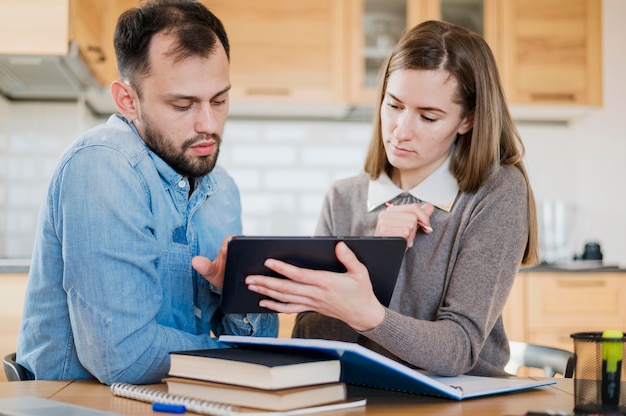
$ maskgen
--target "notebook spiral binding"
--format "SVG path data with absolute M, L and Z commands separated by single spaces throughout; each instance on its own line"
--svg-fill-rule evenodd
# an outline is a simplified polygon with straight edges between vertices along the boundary
M 110 385 L 111 393 L 116 396 L 152 403 L 156 402 L 170 404 L 184 405 L 187 410 L 193 412 L 206 415 L 219 416 L 228 416 L 234 413 L 231 405 L 186 397 L 172 394 L 147 387 L 119 382 Z

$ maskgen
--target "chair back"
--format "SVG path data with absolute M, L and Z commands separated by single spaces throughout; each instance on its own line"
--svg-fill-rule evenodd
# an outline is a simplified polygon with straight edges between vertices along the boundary
M 16 362 L 16 353 L 12 353 L 7 355 L 3 359 L 3 364 L 6 377 L 8 381 L 20 381 L 32 379 L 30 378 L 26 369 Z
M 517 374 L 521 367 L 526 367 L 543 369 L 546 377 L 554 377 L 557 373 L 566 378 L 573 378 L 575 363 L 575 356 L 572 352 L 562 349 L 540 345 L 526 343 L 524 342 L 510 341 L 510 360 L 505 369 L 508 373 Z

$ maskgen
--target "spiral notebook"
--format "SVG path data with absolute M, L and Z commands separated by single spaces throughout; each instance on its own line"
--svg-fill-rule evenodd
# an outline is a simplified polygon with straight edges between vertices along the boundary
M 143 386 L 117 382 L 110 386 L 111 393 L 116 396 L 151 403 L 159 402 L 157 403 L 184 405 L 187 411 L 205 415 L 224 416 L 234 415 L 251 416 L 291 416 L 302 415 L 311 413 L 365 406 L 366 404 L 366 399 L 349 399 L 343 402 L 329 404 L 286 411 L 267 411 L 230 405 L 222 403 L 207 401 L 169 393 L 165 384 L 156 386 Z

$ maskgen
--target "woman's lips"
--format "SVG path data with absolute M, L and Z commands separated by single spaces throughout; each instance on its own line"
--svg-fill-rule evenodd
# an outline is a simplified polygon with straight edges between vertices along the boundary
M 415 153 L 411 150 L 402 148 L 397 146 L 392 143 L 389 143 L 391 147 L 393 154 L 401 156 L 409 155 Z

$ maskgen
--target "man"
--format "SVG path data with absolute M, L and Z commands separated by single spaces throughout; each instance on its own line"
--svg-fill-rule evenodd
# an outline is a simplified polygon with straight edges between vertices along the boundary
M 39 221 L 17 350 L 17 361 L 38 379 L 96 378 L 106 384 L 121 381 L 133 383 L 156 383 L 168 373 L 170 351 L 220 347 L 213 335 L 226 334 L 276 336 L 278 324 L 276 314 L 223 315 L 219 308 L 225 253 L 225 238 L 242 232 L 239 192 L 233 180 L 216 163 L 229 105 L 229 44 L 221 21 L 196 1 L 156 0 L 120 15 L 114 41 L 120 78 L 111 85 L 111 92 L 120 114 L 111 116 L 106 123 L 87 132 L 66 151 L 53 175 Z

